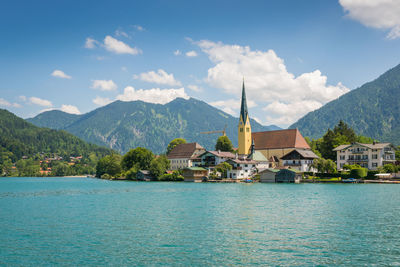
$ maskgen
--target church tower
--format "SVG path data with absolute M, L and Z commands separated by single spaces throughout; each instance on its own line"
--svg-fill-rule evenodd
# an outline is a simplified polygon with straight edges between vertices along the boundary
M 243 79 L 242 94 L 241 105 L 239 121 L 238 130 L 238 154 L 241 155 L 246 155 L 250 153 L 251 141 L 251 130 L 250 119 L 248 113 L 246 97 L 244 81 Z

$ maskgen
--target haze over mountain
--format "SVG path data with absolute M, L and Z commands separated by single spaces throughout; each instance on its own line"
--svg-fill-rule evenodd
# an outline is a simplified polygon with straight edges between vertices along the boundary
M 288 128 L 298 128 L 304 136 L 308 136 L 314 138 L 318 138 L 322 136 L 328 128 L 332 128 L 341 120 L 347 123 L 359 134 L 377 139 L 382 142 L 391 142 L 398 145 L 400 144 L 400 64 L 383 74 L 378 78 L 359 87 L 342 96 L 335 100 L 328 103 L 319 109 L 309 113 Z
M 191 98 L 187 100 L 180 97 L 164 105 L 135 101 L 127 102 L 117 101 L 82 115 L 74 115 L 55 110 L 42 113 L 28 120 L 35 125 L 57 129 L 63 129 L 89 142 L 109 147 L 124 153 L 130 149 L 138 146 L 145 147 L 156 153 L 163 153 L 171 140 L 178 137 L 183 137 L 189 142 L 197 142 L 208 149 L 213 149 L 219 134 L 200 134 L 205 131 L 222 130 L 227 124 L 227 135 L 236 147 L 237 143 L 237 129 L 238 119 L 202 101 Z M 251 119 L 252 131 L 258 131 L 275 130 L 280 128 L 276 126 L 264 126 Z

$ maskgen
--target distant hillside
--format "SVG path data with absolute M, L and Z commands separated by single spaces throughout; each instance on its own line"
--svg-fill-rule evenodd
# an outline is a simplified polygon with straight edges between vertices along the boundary
M 154 153 L 163 153 L 171 140 L 178 137 L 183 137 L 189 142 L 197 142 L 209 149 L 214 147 L 218 134 L 200 134 L 200 132 L 216 130 L 222 130 L 227 124 L 227 134 L 236 147 L 237 143 L 237 129 L 238 119 L 204 102 L 192 98 L 188 100 L 180 98 L 164 105 L 148 103 L 140 101 L 125 102 L 117 101 L 83 115 L 73 117 L 66 116 L 58 111 L 49 111 L 27 120 L 37 125 L 53 128 L 63 129 L 89 142 L 110 147 L 123 153 L 134 147 L 141 146 L 151 149 Z M 253 131 L 277 130 L 281 128 L 274 126 L 263 126 L 253 120 L 251 122 Z
M 335 100 L 328 103 L 316 111 L 312 111 L 288 128 L 298 128 L 304 136 L 308 136 L 314 138 L 318 138 L 322 136 L 328 128 L 332 128 L 341 120 L 347 123 L 359 134 L 373 138 L 383 142 L 391 142 L 397 145 L 400 145 L 400 64 L 394 68 L 388 71 L 372 82 L 367 83 Z
M 89 156 L 89 154 L 93 152 L 98 156 L 104 156 L 112 152 L 110 149 L 87 143 L 75 136 L 64 131 L 54 130 L 46 128 L 41 128 L 34 125 L 6 110 L 0 108 L 0 152 L 11 152 L 14 160 L 20 159 L 23 156 L 32 156 L 33 154 L 42 152 L 47 153 L 55 153 L 61 156 L 67 157 L 72 156 Z

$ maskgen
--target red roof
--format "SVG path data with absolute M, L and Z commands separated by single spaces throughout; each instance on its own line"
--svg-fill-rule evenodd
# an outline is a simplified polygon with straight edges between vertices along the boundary
M 180 144 L 174 147 L 167 156 L 169 159 L 178 158 L 191 158 L 196 151 L 201 150 L 205 150 L 200 144 L 196 143 L 188 143 L 184 144 Z
M 296 148 L 310 149 L 310 147 L 298 129 L 287 129 L 285 130 L 268 131 L 260 132 L 256 132 L 252 133 L 252 138 L 255 143 L 255 150 L 270 149 Z

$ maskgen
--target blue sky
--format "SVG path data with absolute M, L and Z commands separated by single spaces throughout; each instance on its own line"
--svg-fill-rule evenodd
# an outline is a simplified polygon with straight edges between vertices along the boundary
M 46 109 L 59 109 L 74 113 L 85 113 L 117 99 L 125 101 L 140 99 L 148 102 L 165 103 L 177 97 L 192 97 L 202 100 L 237 116 L 242 79 L 244 75 L 249 100 L 250 115 L 265 125 L 273 124 L 286 127 L 308 112 L 371 80 L 400 63 L 400 10 L 400 1 L 367 0 L 313 1 L 280 1 L 2 1 L 0 11 L 0 107 L 5 108 L 24 118 L 31 117 Z

